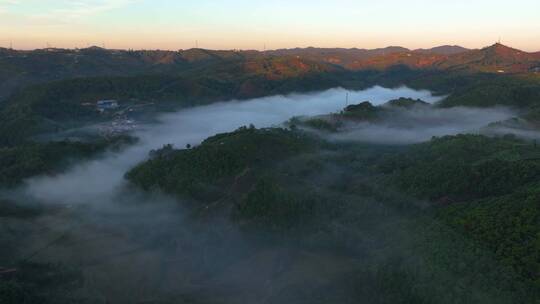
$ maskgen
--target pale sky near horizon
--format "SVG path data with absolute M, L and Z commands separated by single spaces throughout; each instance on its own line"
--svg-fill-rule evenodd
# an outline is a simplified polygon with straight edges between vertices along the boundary
M 104 45 L 109 48 L 158 49 L 185 49 L 195 47 L 198 40 L 198 47 L 213 49 L 263 49 L 265 45 L 269 49 L 313 46 L 318 47 L 345 47 L 372 48 L 396 45 L 412 48 L 425 48 L 446 44 L 456 44 L 471 48 L 480 48 L 494 43 L 501 37 L 503 44 L 529 51 L 540 51 L 540 0 L 410 0 L 406 1 L 384 0 L 265 0 L 176 0 L 0 0 L 0 46 L 7 47 L 12 40 L 14 48 L 21 49 L 43 48 L 48 44 L 54 47 L 85 47 L 89 45 Z

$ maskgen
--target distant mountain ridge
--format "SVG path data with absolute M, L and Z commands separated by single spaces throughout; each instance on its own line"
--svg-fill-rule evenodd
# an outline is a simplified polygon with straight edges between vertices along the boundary
M 349 49 L 341 48 L 317 48 L 311 47 L 305 48 L 283 49 L 274 50 L 265 52 L 266 54 L 280 56 L 299 56 L 313 60 L 321 61 L 341 65 L 345 67 L 352 67 L 360 65 L 362 61 L 370 60 L 370 59 L 378 57 L 391 56 L 396 54 L 411 53 L 411 52 L 418 53 L 425 55 L 448 55 L 457 54 L 469 51 L 470 50 L 459 46 L 452 46 L 446 45 L 427 49 L 423 49 L 411 50 L 403 47 L 395 46 L 390 46 L 385 48 L 369 49 L 363 49 L 353 48 Z
M 445 45 L 428 49 L 411 50 L 397 46 L 374 49 L 316 48 L 312 47 L 263 51 L 247 50 L 208 50 L 199 48 L 175 51 L 151 50 L 147 51 L 119 50 L 106 49 L 95 46 L 83 49 L 58 49 L 54 48 L 24 51 L 0 48 L 0 100 L 4 99 L 16 89 L 27 85 L 71 78 L 152 75 L 178 75 L 200 71 L 209 68 L 217 71 L 224 70 L 240 73 L 258 73 L 263 77 L 274 79 L 289 75 L 302 75 L 308 73 L 334 72 L 342 70 L 354 71 L 365 70 L 383 70 L 395 66 L 403 66 L 413 69 L 428 69 L 496 73 L 538 73 L 540 69 L 540 52 L 529 53 L 498 44 L 478 50 L 471 50 L 458 46 Z
M 509 47 L 499 43 L 493 45 L 479 50 L 475 50 L 451 56 L 439 64 L 441 68 L 450 69 L 457 69 L 473 71 L 503 73 L 521 73 L 533 71 L 536 67 L 540 66 L 540 53 L 530 53 Z
M 428 49 L 417 49 L 413 51 L 417 52 L 431 54 L 447 55 L 451 55 L 468 52 L 472 50 L 456 45 L 442 45 L 444 46 L 440 46 Z

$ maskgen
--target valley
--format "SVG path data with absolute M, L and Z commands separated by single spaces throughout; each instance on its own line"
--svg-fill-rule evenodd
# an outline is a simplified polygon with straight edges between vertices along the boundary
M 540 83 L 538 54 L 524 52 L 498 44 L 477 50 L 446 46 L 432 49 L 412 50 L 396 47 L 375 50 L 310 48 L 267 51 L 215 51 L 199 49 L 177 51 L 129 51 L 94 48 L 73 50 L 53 49 L 29 51 L 0 50 L 0 189 L 0 303 L 471 303 L 536 303 L 540 297 L 540 212 L 538 203 L 540 170 Z

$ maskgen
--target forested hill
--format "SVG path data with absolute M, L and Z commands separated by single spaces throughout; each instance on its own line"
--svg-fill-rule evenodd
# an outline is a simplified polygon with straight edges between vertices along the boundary
M 312 137 L 299 129 L 258 129 L 244 127 L 231 133 L 215 135 L 193 149 L 175 150 L 170 145 L 151 153 L 152 158 L 128 172 L 127 177 L 133 184 L 147 191 L 160 190 L 180 198 L 179 202 L 192 211 L 198 220 L 205 221 L 208 216 L 226 216 L 248 234 L 264 231 L 273 235 L 295 239 L 296 244 L 331 242 L 332 246 L 353 255 L 368 251 L 362 259 L 384 256 L 390 252 L 406 259 L 418 259 L 416 264 L 408 260 L 403 266 L 409 273 L 398 286 L 383 280 L 363 283 L 376 286 L 388 284 L 384 296 L 406 299 L 412 295 L 406 291 L 416 290 L 412 300 L 397 303 L 452 303 L 448 300 L 460 298 L 463 303 L 533 303 L 540 293 L 538 252 L 539 214 L 538 202 L 539 150 L 534 144 L 509 137 L 492 138 L 476 135 L 445 136 L 420 144 L 401 148 L 353 143 L 333 143 Z M 445 280 L 469 282 L 466 288 L 444 288 L 435 292 L 432 288 L 445 285 Z M 328 292 L 342 295 L 343 284 Z M 378 238 L 385 239 L 385 247 L 377 249 Z M 358 290 L 354 297 L 361 299 L 369 296 Z M 378 269 L 377 262 L 370 261 L 365 267 Z M 395 279 L 396 274 L 389 275 L 388 280 Z
M 178 75 L 195 69 L 232 63 L 242 66 L 262 58 L 271 59 L 293 57 L 302 60 L 338 66 L 350 70 L 358 70 L 387 68 L 398 65 L 404 65 L 411 68 L 430 69 L 460 69 L 464 66 L 473 71 L 490 72 L 498 72 L 503 69 L 507 72 L 527 72 L 536 71 L 540 66 L 540 55 L 512 49 L 502 45 L 497 44 L 481 50 L 470 50 L 457 46 L 444 46 L 427 49 L 410 50 L 402 47 L 390 47 L 378 49 L 302 48 L 267 51 L 241 50 L 226 50 L 222 51 L 199 49 L 173 51 L 153 50 L 112 50 L 95 47 L 80 49 L 44 49 L 29 51 L 23 51 L 0 48 L 0 99 L 5 98 L 15 89 L 36 83 L 80 77 L 90 77 L 127 76 L 157 74 Z
M 84 49 L 47 49 L 31 51 L 19 51 L 4 49 L 0 49 L 0 98 L 5 97 L 14 89 L 31 84 L 79 77 L 114 76 L 126 76 L 156 74 L 176 74 L 191 68 L 217 63 L 241 61 L 250 56 L 250 52 L 241 53 L 232 51 L 211 51 L 200 49 L 194 49 L 181 52 L 165 51 L 147 51 L 109 50 L 95 47 Z
M 95 47 L 80 49 L 44 49 L 29 51 L 23 51 L 0 48 L 0 100 L 7 98 L 14 90 L 34 84 L 67 79 L 86 77 L 101 77 L 151 75 L 188 75 L 192 73 L 214 74 L 218 70 L 226 69 L 232 65 L 239 71 L 253 66 L 262 65 L 263 69 L 268 65 L 279 66 L 285 61 L 297 61 L 295 68 L 312 72 L 319 72 L 320 66 L 325 66 L 324 71 L 337 68 L 353 71 L 390 69 L 397 66 L 404 66 L 411 69 L 500 73 L 532 73 L 540 71 L 540 53 L 529 53 L 498 44 L 479 50 L 470 50 L 457 46 L 443 46 L 430 49 L 411 50 L 400 47 L 390 47 L 378 49 L 306 48 L 286 49 L 267 51 L 214 50 L 196 49 L 174 51 L 152 50 L 112 50 Z M 277 73 L 291 74 L 279 67 Z

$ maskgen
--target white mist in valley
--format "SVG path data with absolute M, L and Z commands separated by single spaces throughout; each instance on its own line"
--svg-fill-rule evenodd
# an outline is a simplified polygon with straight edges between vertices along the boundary
M 348 95 L 349 104 L 369 101 L 376 106 L 395 98 L 406 97 L 434 103 L 441 98 L 434 96 L 428 91 L 418 91 L 403 87 L 392 89 L 377 86 L 363 91 L 349 91 L 339 88 L 311 94 L 297 94 L 259 98 L 245 101 L 229 101 L 186 109 L 159 117 L 158 123 L 144 126 L 134 134 L 140 139 L 137 144 L 120 152 L 109 152 L 96 159 L 80 163 L 64 173 L 56 176 L 44 176 L 32 178 L 26 181 L 24 188 L 25 193 L 32 198 L 47 202 L 72 204 L 105 202 L 110 201 L 125 182 L 124 174 L 131 168 L 148 157 L 149 151 L 170 143 L 179 148 L 184 148 L 187 144 L 196 145 L 206 138 L 217 133 L 233 131 L 241 126 L 252 124 L 259 128 L 280 124 L 294 116 L 309 116 L 341 111 L 346 105 Z M 363 135 L 379 138 L 392 135 L 372 129 Z M 456 117 L 452 128 L 444 127 L 452 134 L 466 129 L 459 127 L 460 119 Z M 479 120 L 483 123 L 487 120 L 506 118 L 506 113 Z M 424 130 L 422 138 L 430 136 L 429 130 Z M 445 133 L 439 130 L 432 135 Z M 452 114 L 460 116 L 460 112 Z
M 360 141 L 378 144 L 408 144 L 428 141 L 434 136 L 456 135 L 462 133 L 479 133 L 489 135 L 503 135 L 510 132 L 523 138 L 517 129 L 495 130 L 481 130 L 491 123 L 507 120 L 515 116 L 515 112 L 505 107 L 487 108 L 472 108 L 464 107 L 442 108 L 419 106 L 407 109 L 394 109 L 392 115 L 374 123 L 367 122 L 353 123 L 344 128 L 341 132 L 327 136 L 331 140 L 354 141 Z

